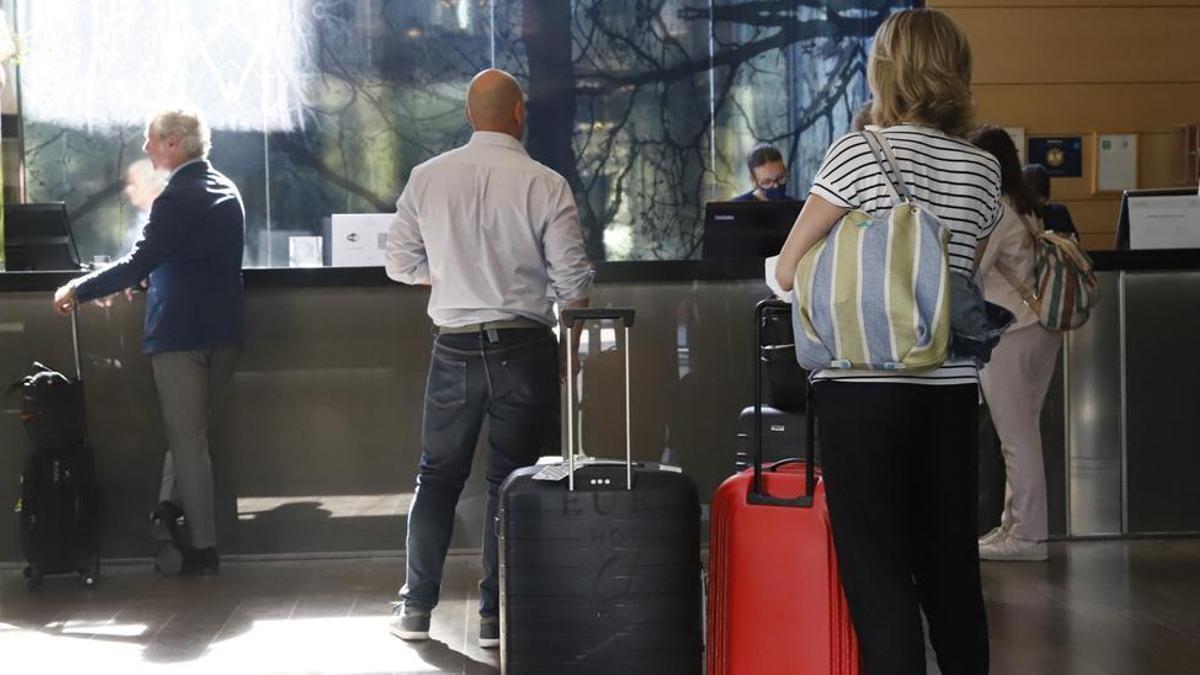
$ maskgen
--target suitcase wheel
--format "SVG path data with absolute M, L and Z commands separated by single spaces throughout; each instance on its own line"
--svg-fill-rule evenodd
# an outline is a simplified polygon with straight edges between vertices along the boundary
M 98 580 L 100 569 L 98 557 L 92 556 L 80 571 L 81 579 L 84 586 L 90 588 L 95 586 Z

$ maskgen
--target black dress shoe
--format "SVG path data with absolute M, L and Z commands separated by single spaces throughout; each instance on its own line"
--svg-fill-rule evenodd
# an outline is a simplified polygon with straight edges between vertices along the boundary
M 155 567 L 158 572 L 168 575 L 175 575 L 182 572 L 184 561 L 183 551 L 186 547 L 184 514 L 181 508 L 169 501 L 162 501 L 151 514 L 151 537 L 156 542 L 157 548 L 155 559 Z
M 187 575 L 201 575 L 206 576 L 219 574 L 219 558 L 215 547 L 198 549 L 186 546 L 183 550 L 183 562 L 180 574 Z

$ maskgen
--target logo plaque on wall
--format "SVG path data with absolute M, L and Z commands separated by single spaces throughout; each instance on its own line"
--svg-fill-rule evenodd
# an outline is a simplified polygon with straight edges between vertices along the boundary
M 1073 137 L 1033 137 L 1028 139 L 1028 162 L 1042 164 L 1051 177 L 1082 177 L 1082 137 Z

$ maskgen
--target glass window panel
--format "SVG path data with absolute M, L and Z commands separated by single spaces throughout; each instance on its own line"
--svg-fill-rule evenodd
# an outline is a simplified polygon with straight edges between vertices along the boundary
M 359 0 L 313 0 L 310 13 L 297 24 L 306 57 L 296 79 L 303 94 L 292 114 L 300 123 L 291 130 L 270 135 L 270 209 L 273 228 L 271 265 L 287 265 L 287 235 L 320 235 L 330 214 L 390 212 L 412 167 L 467 140 L 471 132 L 464 115 L 465 91 L 471 77 L 491 64 L 491 6 L 485 1 L 423 1 L 363 2 Z
M 716 198 L 729 198 L 753 189 L 745 159 L 757 143 L 770 143 L 780 150 L 791 173 L 787 193 L 801 199 L 807 195 L 812 179 L 832 141 L 849 130 L 855 112 L 870 96 L 865 73 L 871 38 L 881 21 L 893 12 L 913 4 L 891 0 L 829 0 L 809 2 L 750 3 L 736 0 L 716 0 L 713 5 L 715 78 L 718 95 L 715 105 L 717 113 Z
M 709 198 L 710 164 L 705 160 L 710 130 L 708 20 L 687 10 L 689 3 L 670 0 L 526 0 L 497 6 L 497 66 L 513 71 L 526 87 L 530 103 L 527 143 L 532 156 L 565 175 L 575 191 L 589 254 L 595 259 L 673 259 L 690 257 L 697 247 L 703 202 Z
M 238 183 L 247 205 L 247 265 L 287 265 L 288 236 L 322 234 L 330 213 L 390 211 L 413 166 L 464 142 L 471 133 L 463 114 L 465 89 L 474 72 L 493 64 L 514 73 L 525 87 L 530 105 L 526 145 L 533 157 L 564 174 L 576 194 L 589 253 L 595 259 L 677 259 L 698 257 L 704 201 L 729 198 L 750 188 L 744 158 L 755 142 L 779 145 L 791 167 L 789 193 L 802 197 L 830 141 L 848 129 L 855 108 L 866 98 L 865 66 L 870 34 L 887 14 L 909 4 L 895 0 L 260 0 L 191 0 L 169 3 L 147 0 L 81 4 L 67 0 L 19 0 L 17 13 L 25 50 L 21 67 L 25 159 L 29 201 L 67 201 L 84 258 L 125 253 L 139 228 L 139 210 L 124 193 L 125 173 L 141 155 L 143 117 L 158 101 L 188 99 L 205 112 L 214 130 L 213 163 Z

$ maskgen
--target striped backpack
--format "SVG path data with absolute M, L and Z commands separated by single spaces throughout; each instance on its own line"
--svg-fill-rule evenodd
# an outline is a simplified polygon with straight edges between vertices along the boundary
M 1018 216 L 1034 241 L 1034 286 L 1030 287 L 1011 268 L 997 261 L 996 268 L 1017 291 L 1026 305 L 1038 316 L 1039 323 L 1046 329 L 1054 331 L 1068 331 L 1083 325 L 1090 316 L 1090 311 L 1098 299 L 1098 282 L 1094 274 L 1092 261 L 1073 236 L 1038 228 L 1023 215 Z
M 793 321 L 795 330 L 797 356 L 801 366 L 809 370 L 844 369 L 919 372 L 938 368 L 948 355 L 951 332 L 948 256 L 949 230 L 930 211 L 914 204 L 886 139 L 869 129 L 862 134 L 880 167 L 895 205 L 878 219 L 856 209 L 844 215 L 824 239 L 807 252 L 796 269 Z

